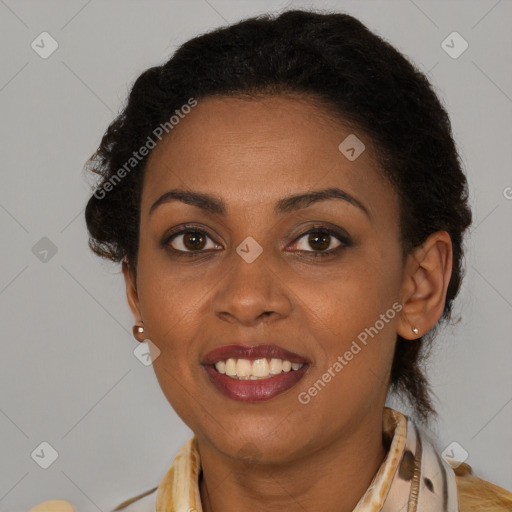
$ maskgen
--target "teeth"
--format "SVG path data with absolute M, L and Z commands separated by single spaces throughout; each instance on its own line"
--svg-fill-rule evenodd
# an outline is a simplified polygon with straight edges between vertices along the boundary
M 282 368 L 283 364 L 281 360 L 273 358 L 274 359 L 271 359 L 269 364 L 270 370 L 270 374 L 278 374 L 282 372 Z
M 231 358 L 226 361 L 225 367 L 225 371 L 226 375 L 231 376 L 236 376 L 236 360 Z
M 304 363 L 291 363 L 290 361 L 273 358 L 269 360 L 262 358 L 253 361 L 246 359 L 238 359 L 230 358 L 225 361 L 220 361 L 215 364 L 215 368 L 220 373 L 236 379 L 247 380 L 254 380 L 265 379 L 283 372 L 295 371 L 304 366 Z
M 252 371 L 251 363 L 249 360 L 243 359 L 238 359 L 236 365 L 236 375 L 239 377 L 243 378 L 248 377 L 251 375 Z
M 264 358 L 262 359 L 258 359 L 253 361 L 252 366 L 252 376 L 259 377 L 268 377 L 270 372 L 268 360 Z M 237 371 L 237 375 L 239 375 L 238 373 Z

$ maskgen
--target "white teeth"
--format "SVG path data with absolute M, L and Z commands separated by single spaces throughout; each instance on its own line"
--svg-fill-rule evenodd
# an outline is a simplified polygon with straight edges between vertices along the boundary
M 252 372 L 252 368 L 251 361 L 250 361 L 246 359 L 238 359 L 236 365 L 236 375 L 239 377 L 248 377 L 250 376 Z
M 280 374 L 282 371 L 282 361 L 279 359 L 274 358 L 270 360 L 269 366 L 270 370 L 270 374 Z
M 262 358 L 264 359 L 258 359 L 253 361 L 252 366 L 252 376 L 259 377 L 268 377 L 269 375 L 269 364 L 267 360 L 268 359 Z
M 265 379 L 283 372 L 295 371 L 304 366 L 304 363 L 291 363 L 290 361 L 273 358 L 269 360 L 262 358 L 254 360 L 229 358 L 225 361 L 220 361 L 215 364 L 215 368 L 220 373 L 236 379 L 249 380 L 254 380 Z
M 236 360 L 232 358 L 231 358 L 226 361 L 225 367 L 226 375 L 231 376 L 236 376 Z

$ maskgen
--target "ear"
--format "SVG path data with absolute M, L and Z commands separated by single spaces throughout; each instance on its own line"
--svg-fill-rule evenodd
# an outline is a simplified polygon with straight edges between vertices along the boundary
M 402 309 L 397 332 L 402 338 L 413 340 L 423 335 L 433 327 L 442 315 L 446 299 L 446 294 L 452 271 L 452 245 L 450 235 L 445 231 L 439 231 L 430 235 L 426 241 L 420 246 L 415 248 L 407 257 L 401 291 L 401 299 Z M 413 326 L 419 330 L 418 334 L 412 333 Z
M 127 300 L 130 308 L 134 317 L 135 323 L 142 323 L 140 304 L 138 296 L 135 274 L 134 270 L 132 268 L 124 258 L 122 264 L 122 271 L 124 276 L 126 289 Z

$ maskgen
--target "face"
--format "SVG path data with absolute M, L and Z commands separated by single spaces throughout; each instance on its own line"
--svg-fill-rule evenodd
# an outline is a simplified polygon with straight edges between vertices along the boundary
M 162 352 L 153 365 L 162 390 L 174 409 L 199 438 L 227 456 L 238 457 L 247 446 L 258 446 L 258 457 L 269 461 L 292 460 L 352 433 L 382 414 L 397 331 L 404 270 L 398 228 L 399 202 L 391 185 L 380 175 L 370 140 L 362 133 L 354 133 L 365 145 L 365 149 L 355 160 L 350 149 L 344 153 L 338 147 L 353 131 L 304 99 L 272 96 L 253 100 L 220 97 L 203 99 L 153 151 L 148 161 L 143 186 L 136 291 L 127 276 L 129 302 L 135 315 L 144 322 L 145 334 Z M 244 401 L 226 395 L 213 384 L 203 363 L 207 354 L 217 347 L 233 344 L 247 346 L 272 344 L 299 355 L 306 362 L 301 378 L 291 387 L 266 400 Z M 216 206 L 169 198 L 153 206 L 165 193 L 177 189 L 214 198 Z M 325 199 L 286 201 L 282 199 L 328 189 L 344 191 Z

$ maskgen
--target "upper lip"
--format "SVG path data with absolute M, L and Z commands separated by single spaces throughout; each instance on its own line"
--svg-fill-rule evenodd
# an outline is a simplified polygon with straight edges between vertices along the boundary
M 293 363 L 309 363 L 309 358 L 290 351 L 276 345 L 263 344 L 248 346 L 232 344 L 217 347 L 206 354 L 203 360 L 203 364 L 209 365 L 213 365 L 221 360 L 226 360 L 230 358 L 238 359 L 239 358 L 253 360 L 262 358 L 287 360 Z

